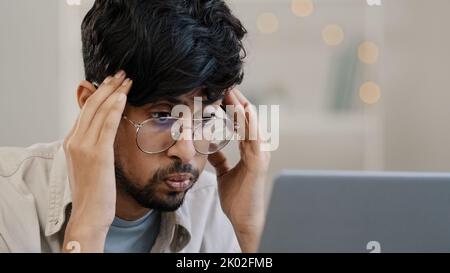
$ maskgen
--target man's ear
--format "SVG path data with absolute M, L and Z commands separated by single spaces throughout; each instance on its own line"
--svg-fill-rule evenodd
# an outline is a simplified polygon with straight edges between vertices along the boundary
M 80 82 L 80 83 L 77 90 L 77 99 L 80 109 L 83 108 L 84 104 L 86 103 L 87 99 L 95 93 L 96 89 L 96 87 L 91 83 L 85 80 L 84 80 Z

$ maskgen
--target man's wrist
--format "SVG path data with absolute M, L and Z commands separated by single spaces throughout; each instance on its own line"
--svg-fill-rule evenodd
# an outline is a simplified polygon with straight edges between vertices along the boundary
M 243 253 L 253 253 L 257 252 L 262 234 L 263 232 L 263 224 L 259 224 L 261 225 L 257 225 L 242 227 L 240 227 L 233 225 L 239 244 Z
M 256 253 L 258 249 L 262 232 L 254 231 L 248 232 L 236 231 L 236 235 L 241 249 L 243 253 Z
M 104 246 L 109 227 L 103 226 L 93 226 L 89 225 L 81 224 L 82 222 L 75 221 L 70 220 L 68 224 L 65 232 L 65 236 L 63 248 L 63 252 L 90 252 L 88 253 L 103 252 L 104 250 Z

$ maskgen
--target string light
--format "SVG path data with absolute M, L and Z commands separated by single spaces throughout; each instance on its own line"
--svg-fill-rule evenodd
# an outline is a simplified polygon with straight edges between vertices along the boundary
M 272 13 L 263 13 L 258 16 L 257 21 L 257 25 L 260 32 L 265 34 L 269 34 L 273 33 L 277 31 L 279 26 L 278 18 Z
M 379 86 L 376 83 L 372 82 L 365 82 L 360 88 L 360 93 L 359 91 L 360 99 L 365 103 L 371 105 L 375 104 L 380 100 L 381 94 L 381 90 Z
M 81 0 L 66 0 L 66 3 L 70 6 L 80 6 L 81 4 Z
M 323 29 L 322 34 L 323 39 L 326 44 L 330 46 L 337 46 L 341 44 L 343 42 L 344 38 L 344 32 L 340 26 L 335 24 L 331 24 L 333 25 L 328 25 Z
M 292 3 L 292 12 L 297 16 L 302 17 L 306 17 L 312 14 L 314 10 L 314 5 L 312 0 L 293 0 Z
M 358 48 L 358 56 L 361 62 L 365 63 L 366 64 L 374 64 L 378 61 L 379 57 L 379 48 L 375 43 L 371 42 L 363 42 Z

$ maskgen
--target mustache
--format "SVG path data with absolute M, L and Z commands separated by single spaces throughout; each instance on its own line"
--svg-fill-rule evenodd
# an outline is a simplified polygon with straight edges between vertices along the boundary
M 194 182 L 198 180 L 200 172 L 190 164 L 184 164 L 180 161 L 179 160 L 175 160 L 171 165 L 165 168 L 159 169 L 154 175 L 154 180 L 157 181 L 162 181 L 167 177 L 170 175 L 177 174 L 187 173 L 191 174 L 193 178 L 192 179 Z

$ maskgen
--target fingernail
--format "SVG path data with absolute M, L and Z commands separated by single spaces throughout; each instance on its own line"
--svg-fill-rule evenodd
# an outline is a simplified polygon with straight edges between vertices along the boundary
M 118 100 L 118 102 L 122 102 L 126 99 L 126 95 L 124 93 L 120 93 L 118 96 L 117 102 Z
M 124 76 L 125 72 L 122 70 L 120 70 L 120 71 L 116 73 L 115 78 L 119 79 Z
M 111 81 L 111 77 L 108 76 L 104 81 L 105 84 L 109 83 Z
M 130 83 L 130 79 L 128 77 L 122 84 L 122 86 L 126 86 Z

